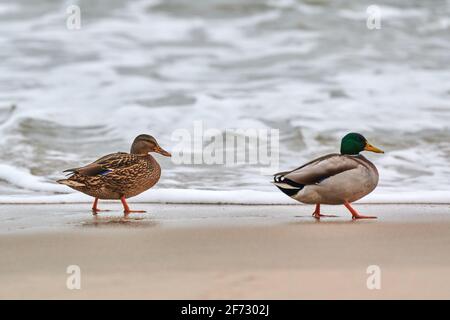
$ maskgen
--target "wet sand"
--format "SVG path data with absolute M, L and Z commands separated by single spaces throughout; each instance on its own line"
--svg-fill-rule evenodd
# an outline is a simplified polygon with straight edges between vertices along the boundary
M 318 222 L 310 217 L 312 206 L 237 206 L 161 205 L 135 204 L 136 209 L 147 209 L 150 213 L 122 218 L 119 205 L 107 203 L 103 206 L 114 209 L 97 217 L 90 216 L 88 204 L 66 205 L 0 205 L 0 298 L 46 298 L 79 299 L 121 298 L 234 299 L 307 299 L 450 298 L 450 205 L 355 205 L 362 213 L 379 215 L 379 219 L 371 221 L 352 221 L 345 209 L 338 207 L 324 207 L 324 213 L 334 213 L 340 216 Z M 81 269 L 81 290 L 69 290 L 66 286 L 67 276 L 66 270 L 69 265 L 78 265 Z M 378 265 L 381 271 L 381 290 L 368 290 L 366 283 L 368 276 L 366 270 L 369 265 Z

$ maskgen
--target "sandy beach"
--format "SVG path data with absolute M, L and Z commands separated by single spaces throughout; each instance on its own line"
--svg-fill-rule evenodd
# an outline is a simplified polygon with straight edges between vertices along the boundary
M 1 0 L 0 5 L 0 233 L 0 299 L 450 299 L 450 0 L 418 1 L 209 0 L 121 0 L 107 1 Z M 338 216 L 317 221 L 311 215 L 318 203 L 349 203 L 361 214 L 379 219 L 354 221 L 344 206 L 321 206 L 321 213 Z M 99 208 L 112 210 L 93 216 L 90 209 L 99 198 Z M 123 209 L 129 212 L 127 200 L 131 209 L 148 211 L 123 218 Z
M 135 204 L 150 212 L 142 215 L 134 214 L 124 221 L 117 204 L 108 203 L 103 206 L 115 210 L 96 217 L 90 216 L 88 204 L 46 205 L 0 205 L 0 298 L 98 299 L 102 298 L 147 299 L 336 299 L 450 298 L 450 207 L 446 205 L 355 205 L 362 212 L 378 215 L 379 219 L 372 221 L 352 221 L 345 209 L 338 207 L 324 207 L 324 212 L 339 214 L 338 218 L 323 219 L 320 223 L 310 217 L 311 206 L 236 206 Z M 67 276 L 66 270 L 69 265 L 78 265 L 81 270 L 81 290 L 69 290 L 66 286 Z M 368 290 L 366 283 L 368 276 L 366 270 L 369 265 L 378 265 L 381 271 L 381 290 Z

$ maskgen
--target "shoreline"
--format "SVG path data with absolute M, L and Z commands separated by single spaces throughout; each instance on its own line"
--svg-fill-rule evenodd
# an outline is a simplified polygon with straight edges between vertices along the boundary
M 147 191 L 133 198 L 131 202 L 139 203 L 164 204 L 186 204 L 209 205 L 298 205 L 299 203 L 280 192 L 275 190 L 271 191 L 251 190 L 246 189 L 238 190 L 209 190 L 187 189 L 174 189 L 156 188 Z M 354 203 L 357 204 L 450 204 L 450 190 L 435 190 L 398 191 L 392 192 L 388 190 L 377 190 L 377 192 L 370 194 Z M 63 193 L 62 189 L 60 194 L 22 195 L 16 195 L 0 196 L 0 204 L 66 204 L 89 203 L 93 203 L 93 198 L 81 193 Z M 109 201 L 101 201 L 101 203 Z
M 100 208 L 109 211 L 101 212 L 97 216 L 92 215 L 90 203 L 62 204 L 16 204 L 0 205 L 0 234 L 31 233 L 38 231 L 46 232 L 54 230 L 59 231 L 80 231 L 89 226 L 95 226 L 105 228 L 122 226 L 124 228 L 131 226 L 142 228 L 155 225 L 166 228 L 203 227 L 276 226 L 294 223 L 308 224 L 315 223 L 326 223 L 330 224 L 347 222 L 363 224 L 376 222 L 383 223 L 433 223 L 441 221 L 450 221 L 450 204 L 375 204 L 371 205 L 354 203 L 354 208 L 362 214 L 375 215 L 379 219 L 353 221 L 350 214 L 344 206 L 322 205 L 323 214 L 332 214 L 338 217 L 324 218 L 318 221 L 311 217 L 315 206 L 302 204 L 294 205 L 245 205 L 229 204 L 223 205 L 199 204 L 157 204 L 130 202 L 131 209 L 146 210 L 146 213 L 132 214 L 124 218 L 121 204 L 114 201 L 100 203 Z
M 134 209 L 148 209 L 151 213 L 130 215 L 130 219 L 122 219 L 120 204 L 105 203 L 103 207 L 114 210 L 92 218 L 89 205 L 1 205 L 0 211 L 0 299 L 288 299 L 450 299 L 450 205 L 354 205 L 360 212 L 378 215 L 378 220 L 352 221 L 349 213 L 341 206 L 324 206 L 324 213 L 336 213 L 340 217 L 317 220 L 311 217 L 312 206 L 283 206 L 151 205 L 133 204 Z M 65 286 L 69 276 L 66 271 L 69 265 L 78 265 L 81 271 L 81 290 L 70 290 Z M 381 271 L 381 290 L 367 289 L 367 268 L 372 265 L 379 266 Z
M 274 203 L 270 204 L 258 203 L 226 203 L 228 202 L 220 203 L 199 202 L 194 203 L 188 202 L 169 202 L 135 201 L 128 201 L 129 203 L 153 205 L 172 205 L 203 206 L 271 206 L 275 207 L 280 206 L 312 206 L 314 205 L 297 202 L 287 203 Z M 417 202 L 371 202 L 359 201 L 351 204 L 354 205 L 408 205 L 412 206 L 417 205 L 450 205 L 450 201 L 436 202 L 431 201 Z M 94 202 L 92 201 L 54 202 L 0 202 L 0 206 L 7 205 L 15 206 L 26 205 L 75 205 L 79 204 L 82 205 L 91 204 Z M 102 203 L 109 204 L 119 203 L 120 200 L 102 200 Z M 339 205 L 323 205 L 326 206 L 341 206 Z

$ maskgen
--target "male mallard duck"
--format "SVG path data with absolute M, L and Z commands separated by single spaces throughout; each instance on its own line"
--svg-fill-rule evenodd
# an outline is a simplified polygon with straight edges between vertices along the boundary
M 91 196 L 95 198 L 92 210 L 95 216 L 100 210 L 97 208 L 98 199 L 120 199 L 123 205 L 125 215 L 134 212 L 146 212 L 144 211 L 132 211 L 128 206 L 126 199 L 137 195 L 147 190 L 156 184 L 160 177 L 161 169 L 158 163 L 148 152 L 156 152 L 169 157 L 170 153 L 161 148 L 155 138 L 149 135 L 143 134 L 136 137 L 131 147 L 130 153 L 119 152 L 107 155 L 83 167 L 70 169 L 63 171 L 72 174 L 68 179 L 58 180 L 57 183 L 63 184 Z
M 308 204 L 316 204 L 316 208 L 313 214 L 315 218 L 319 219 L 325 215 L 320 214 L 320 204 L 328 204 L 333 205 L 344 204 L 351 213 L 353 219 L 372 218 L 377 218 L 370 216 L 361 216 L 356 210 L 351 207 L 350 203 L 355 201 L 365 196 L 374 190 L 377 186 L 379 177 L 377 169 L 370 161 L 360 154 L 361 151 L 370 151 L 378 153 L 384 153 L 384 152 L 368 143 L 366 138 L 360 134 L 356 133 L 349 133 L 341 140 L 341 154 L 329 154 L 314 160 L 294 170 L 285 172 L 281 172 L 274 175 L 274 184 L 284 193 L 296 200 Z

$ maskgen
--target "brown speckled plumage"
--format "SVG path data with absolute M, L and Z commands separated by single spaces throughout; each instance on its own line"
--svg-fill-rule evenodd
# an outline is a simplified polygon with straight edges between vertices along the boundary
M 72 169 L 64 170 L 72 175 L 67 179 L 59 180 L 58 183 L 66 185 L 76 190 L 96 198 L 92 209 L 96 214 L 100 210 L 96 207 L 98 199 L 121 200 L 124 206 L 124 212 L 127 214 L 131 212 L 125 200 L 126 199 L 137 195 L 153 187 L 159 180 L 161 173 L 161 169 L 154 157 L 149 154 L 149 152 L 155 152 L 170 157 L 170 153 L 161 148 L 155 139 L 152 136 L 144 135 L 137 136 L 132 145 L 130 153 L 120 152 L 107 155 L 86 166 Z
M 85 167 L 70 172 L 74 173 L 68 180 L 67 185 L 74 189 L 99 199 L 119 199 L 122 197 L 128 198 L 133 197 L 147 190 L 156 184 L 160 178 L 161 172 L 160 166 L 151 155 L 137 155 L 125 153 L 116 153 L 105 156 Z M 77 183 L 69 185 L 73 181 Z

